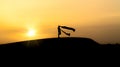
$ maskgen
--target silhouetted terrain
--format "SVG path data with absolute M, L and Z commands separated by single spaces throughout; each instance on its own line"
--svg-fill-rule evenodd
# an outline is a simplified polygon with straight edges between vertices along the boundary
M 73 37 L 75 38 L 51 38 L 47 39 L 33 40 L 29 41 L 19 42 L 7 44 L 1 45 L 0 47 L 5 48 L 97 48 L 104 47 L 107 48 L 105 47 L 109 48 L 120 47 L 120 45 L 114 46 L 116 45 L 101 45 L 94 41 L 94 40 L 87 38 L 77 38 Z

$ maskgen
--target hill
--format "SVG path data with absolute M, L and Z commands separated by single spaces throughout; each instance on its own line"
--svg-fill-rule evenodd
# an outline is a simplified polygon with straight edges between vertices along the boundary
M 5 44 L 0 46 L 0 47 L 5 48 L 87 48 L 96 47 L 100 47 L 100 44 L 99 44 L 93 40 L 89 38 L 81 38 L 74 37 L 70 38 L 54 38 L 42 39 L 36 40 L 26 41 L 13 43 Z

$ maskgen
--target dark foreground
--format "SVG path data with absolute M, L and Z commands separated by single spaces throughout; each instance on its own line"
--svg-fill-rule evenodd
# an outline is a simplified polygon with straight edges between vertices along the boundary
M 12 43 L 1 45 L 0 48 L 102 48 L 100 47 L 109 48 L 113 48 L 120 47 L 120 45 L 101 45 L 93 40 L 88 38 L 58 38 L 60 39 L 56 38 L 48 38 L 50 39 L 45 39 L 35 40 L 20 42 Z

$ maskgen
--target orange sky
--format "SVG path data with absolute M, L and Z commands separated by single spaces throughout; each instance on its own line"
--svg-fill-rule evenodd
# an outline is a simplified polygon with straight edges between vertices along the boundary
M 32 39 L 39 39 L 45 38 L 56 37 L 57 35 L 57 31 L 56 29 L 58 25 L 64 25 L 71 26 L 77 29 L 77 31 L 71 35 L 73 36 L 71 37 L 86 37 L 91 38 L 101 43 L 115 43 L 119 42 L 120 44 L 120 36 L 117 36 L 120 34 L 119 29 L 120 31 L 120 1 L 118 0 L 0 0 L 0 43 L 4 43 L 20 41 Z M 30 37 L 26 36 L 26 35 L 30 29 L 32 29 L 36 30 L 36 36 L 32 37 Z

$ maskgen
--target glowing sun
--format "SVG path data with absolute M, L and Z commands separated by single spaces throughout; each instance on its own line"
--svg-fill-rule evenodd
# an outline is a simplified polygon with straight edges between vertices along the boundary
M 36 31 L 32 29 L 28 31 L 27 36 L 32 37 L 36 35 Z

